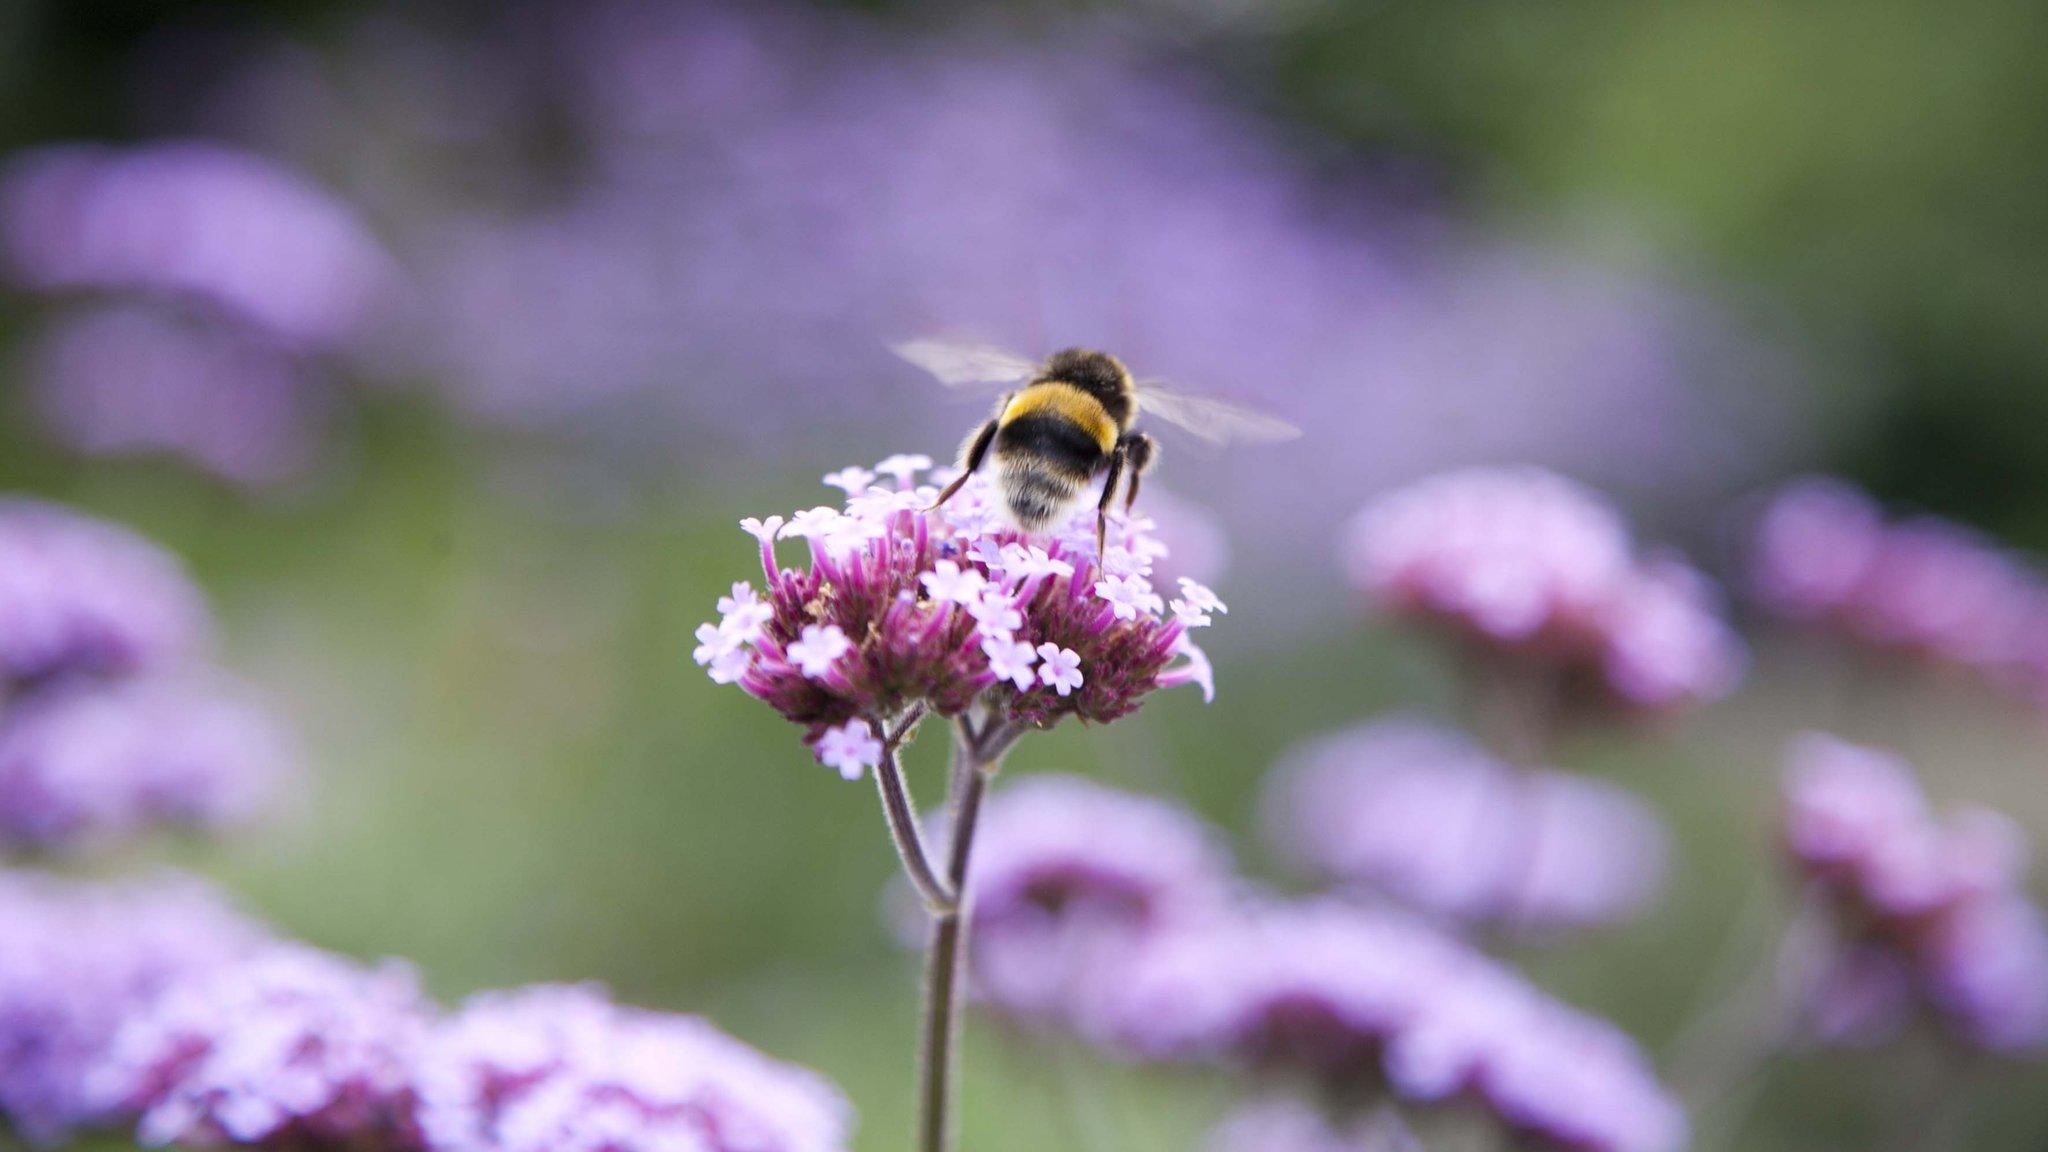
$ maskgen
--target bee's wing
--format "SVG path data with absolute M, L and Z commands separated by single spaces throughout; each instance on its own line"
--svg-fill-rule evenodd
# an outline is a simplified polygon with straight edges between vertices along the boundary
M 1026 358 L 992 346 L 927 339 L 920 339 L 893 344 L 892 349 L 897 355 L 932 374 L 942 384 L 950 388 L 1009 387 L 1027 383 L 1037 375 L 1040 365 Z
M 1179 393 L 1152 381 L 1141 381 L 1139 387 L 1140 404 L 1143 411 L 1217 444 L 1236 442 L 1276 442 L 1294 439 L 1302 435 L 1299 428 L 1281 419 L 1223 401 Z

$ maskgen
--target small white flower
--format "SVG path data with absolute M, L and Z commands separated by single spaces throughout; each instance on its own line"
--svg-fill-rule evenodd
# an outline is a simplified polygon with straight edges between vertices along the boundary
M 1023 626 L 1023 614 L 1016 604 L 997 588 L 991 587 L 984 589 L 980 598 L 967 605 L 968 612 L 976 620 L 978 630 L 985 636 L 1010 637 Z
M 740 647 L 742 638 L 717 624 L 705 623 L 696 628 L 695 635 L 698 645 L 693 651 L 693 660 L 700 665 L 709 665 L 717 658 Z
M 1035 683 L 1033 668 L 1035 661 L 1032 647 L 1028 642 L 1016 641 L 1001 637 L 984 637 L 981 647 L 989 661 L 990 669 L 999 681 L 1009 681 L 1020 691 L 1028 691 Z
M 707 670 L 710 678 L 714 683 L 725 684 L 737 682 L 752 665 L 754 655 L 742 647 L 736 647 L 716 655 L 709 661 Z
M 858 780 L 866 770 L 880 764 L 884 746 L 865 719 L 854 719 L 839 727 L 828 729 L 816 741 L 815 754 L 821 763 L 838 771 L 844 780 L 851 781 Z
M 855 466 L 850 466 L 822 476 L 822 480 L 825 485 L 839 488 L 851 497 L 865 490 L 877 478 L 874 472 Z
M 814 538 L 828 536 L 836 530 L 845 516 L 840 510 L 824 506 L 819 506 L 797 512 L 782 530 L 781 536 L 785 538 Z
M 1200 607 L 1182 599 L 1171 600 L 1169 607 L 1176 619 L 1185 627 L 1190 628 L 1210 626 L 1214 618 Z
M 750 643 L 756 640 L 761 629 L 773 616 L 773 607 L 762 600 L 749 584 L 742 582 L 733 585 L 732 594 L 719 600 L 716 606 L 722 617 L 718 626 L 719 630 L 744 642 Z
M 1208 587 L 1191 578 L 1183 576 L 1179 578 L 1178 583 L 1184 600 L 1194 607 L 1206 613 L 1228 614 L 1228 609 L 1224 602 Z
M 1084 676 L 1080 669 L 1081 656 L 1076 652 L 1050 643 L 1038 645 L 1037 653 L 1042 662 L 1038 670 L 1039 680 L 1053 688 L 1064 698 L 1083 685 Z
M 1105 573 L 1114 576 L 1150 576 L 1152 569 L 1151 559 L 1142 556 L 1128 548 L 1111 544 L 1102 559 L 1102 567 Z
M 909 486 L 917 472 L 931 468 L 933 464 L 932 457 L 920 454 L 898 454 L 885 458 L 874 467 L 876 472 L 894 477 L 901 486 Z
M 783 517 L 777 515 L 762 519 L 749 517 L 740 521 L 741 528 L 765 545 L 776 539 L 785 521 Z
M 1137 575 L 1112 576 L 1093 585 L 1096 595 L 1110 604 L 1117 620 L 1134 621 L 1141 611 L 1157 611 L 1163 606 L 1147 579 Z
M 986 567 L 994 576 L 1006 576 L 1008 547 L 1000 545 L 994 540 L 989 538 L 982 538 L 974 541 L 968 551 L 972 558 Z
M 811 625 L 804 626 L 800 639 L 787 647 L 787 658 L 799 667 L 805 678 L 818 679 L 827 674 L 833 664 L 853 648 L 853 643 L 837 625 Z
M 1074 570 L 1072 565 L 1066 561 L 1053 558 L 1043 547 L 1012 544 L 1002 549 L 1006 574 L 1013 578 L 1026 578 L 1043 575 L 1054 576 L 1071 576 Z
M 847 553 L 863 547 L 867 542 L 887 536 L 888 532 L 885 526 L 867 519 L 851 516 L 841 516 L 823 535 L 822 542 L 828 551 L 836 555 Z
M 933 571 L 923 574 L 920 581 L 931 600 L 942 603 L 954 603 L 971 606 L 980 599 L 986 580 L 978 570 L 970 568 L 964 569 L 953 560 L 941 560 L 936 563 Z

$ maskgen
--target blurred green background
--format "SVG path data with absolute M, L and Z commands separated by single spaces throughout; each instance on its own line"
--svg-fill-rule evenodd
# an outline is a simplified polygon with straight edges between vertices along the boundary
M 379 392 L 360 403 L 345 477 L 310 493 L 256 499 L 168 464 L 79 460 L 49 447 L 14 407 L 0 427 L 0 488 L 41 493 L 132 524 L 187 557 L 224 616 L 229 666 L 262 688 L 299 727 L 315 770 L 288 817 L 227 845 L 144 851 L 218 876 L 292 933 L 353 954 L 409 957 L 441 996 L 539 979 L 598 979 L 632 1002 L 702 1011 L 766 1051 L 825 1070 L 858 1102 L 863 1150 L 906 1144 L 916 977 L 880 912 L 895 867 L 869 785 L 846 785 L 811 761 L 786 724 L 689 663 L 690 632 L 752 561 L 734 520 L 815 503 L 818 472 L 918 445 L 859 441 L 740 466 L 680 459 L 633 471 L 603 516 L 566 511 L 508 479 L 507 460 L 550 450 L 467 428 L 421 394 Z M 1953 514 L 2031 545 L 2048 545 L 2048 73 L 2048 8 L 2009 0 L 1960 6 L 1910 2 L 1290 4 L 1268 19 L 1240 10 L 1195 20 L 1163 1 L 1129 8 L 1030 7 L 1008 17 L 1048 33 L 1076 15 L 1158 24 L 1186 38 L 1178 49 L 1248 109 L 1378 155 L 1418 158 L 1467 217 L 1564 244 L 1638 245 L 1741 292 L 1815 351 L 1806 387 L 1825 415 L 1800 467 L 1847 472 L 1889 498 Z M 2042 723 L 1938 682 L 1848 679 L 1823 656 L 1763 635 L 1748 688 L 1679 728 L 1605 734 L 1562 749 L 1566 765 L 1628 782 L 1672 820 L 1680 847 L 1670 898 L 1641 924 L 1520 954 L 1543 983 L 1660 1046 L 1707 997 L 1724 941 L 1782 913 L 1768 825 L 1782 739 L 1809 725 L 1902 747 L 1927 770 L 1934 793 L 1989 802 L 2048 833 L 2048 741 Z M 1250 871 L 1271 877 L 1248 826 L 1260 775 L 1290 742 L 1397 707 L 1456 715 L 1452 670 L 1431 649 L 1344 616 L 1312 630 L 1284 626 L 1286 587 L 1224 582 L 1234 610 L 1217 635 L 1219 700 L 1171 692 L 1115 728 L 1036 736 L 1018 749 L 1010 771 L 1064 770 L 1183 799 L 1236 835 Z M 284 4 L 14 3 L 0 10 L 0 148 L 65 138 L 132 139 L 151 131 L 131 97 L 136 54 L 169 24 L 197 21 L 283 32 L 318 45 L 370 8 L 353 0 Z M 969 1045 L 962 1146 L 982 1152 L 1049 1148 L 1188 1149 L 1233 1097 L 1223 1081 L 1109 1068 L 1081 1052 L 1022 1050 L 978 1026 Z M 1952 1095 L 1921 1044 L 1870 1053 L 1795 1056 L 1772 1074 L 1740 1148 L 1898 1148 L 1908 1121 Z M 2032 1068 L 1984 1067 L 1967 1084 L 1967 1148 L 2022 1149 L 2048 1145 L 2048 1079 Z M 1647 521 L 1723 560 L 1718 512 L 1677 503 L 1643 507 Z M 870 4 L 881 28 L 949 18 L 925 5 Z M 1286 562 L 1327 581 L 1330 548 L 1306 543 Z M 917 786 L 932 794 L 941 748 L 913 751 Z

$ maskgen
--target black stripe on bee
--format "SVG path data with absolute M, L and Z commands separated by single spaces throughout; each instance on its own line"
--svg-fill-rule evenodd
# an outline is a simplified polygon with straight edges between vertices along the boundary
M 1077 485 L 1087 483 L 1103 466 L 1107 460 L 1100 446 L 1084 427 L 1072 420 L 1051 412 L 1031 412 L 1009 421 L 998 431 L 996 447 L 999 458 L 1028 459 L 1054 472 L 1072 478 Z

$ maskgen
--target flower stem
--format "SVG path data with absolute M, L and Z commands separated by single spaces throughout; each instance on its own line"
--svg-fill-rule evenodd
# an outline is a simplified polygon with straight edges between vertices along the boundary
M 955 1071 L 969 898 L 966 880 L 980 808 L 989 781 L 1018 732 L 992 719 L 977 731 L 963 719 L 957 726 L 950 804 L 952 834 L 945 879 L 955 897 L 948 906 L 934 909 L 931 940 L 926 959 L 925 1001 L 919 1070 L 919 1152 L 948 1152 L 950 1141 L 951 1097 Z
M 902 735 L 908 732 L 910 724 L 906 724 L 885 741 L 881 760 L 874 772 L 891 838 L 910 880 L 921 896 L 928 910 L 935 915 L 953 909 L 957 903 L 957 884 L 950 885 L 937 874 L 923 840 L 918 813 L 904 780 L 897 750 Z

